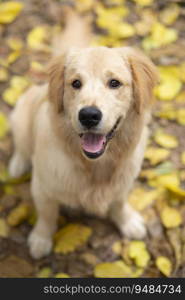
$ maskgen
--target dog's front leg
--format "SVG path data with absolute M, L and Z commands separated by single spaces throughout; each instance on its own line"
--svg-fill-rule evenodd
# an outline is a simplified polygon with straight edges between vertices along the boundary
M 146 235 L 146 229 L 143 218 L 142 217 L 137 211 L 135 211 L 127 201 L 121 200 L 123 201 L 115 201 L 112 205 L 109 211 L 109 215 L 110 219 L 114 222 L 122 234 L 128 238 L 133 239 L 143 239 Z
M 38 216 L 38 219 L 36 224 L 34 228 L 30 234 L 28 240 L 29 247 L 30 249 L 30 253 L 33 258 L 38 259 L 49 254 L 51 252 L 53 241 L 52 243 L 53 237 L 53 235 L 56 229 L 58 213 L 59 211 L 58 203 L 53 199 L 49 198 L 44 194 L 37 190 L 36 193 L 34 190 L 33 195 L 35 204 Z

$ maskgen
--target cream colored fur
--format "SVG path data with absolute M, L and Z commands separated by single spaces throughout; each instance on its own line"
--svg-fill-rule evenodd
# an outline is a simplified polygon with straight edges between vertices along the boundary
M 152 89 L 156 80 L 156 74 L 154 66 L 145 56 L 130 48 L 109 49 L 105 47 L 85 48 L 70 48 L 66 53 L 54 60 L 49 70 L 50 77 L 49 82 L 49 97 L 48 101 L 48 84 L 41 86 L 33 86 L 22 96 L 12 114 L 11 121 L 15 147 L 15 151 L 9 165 L 10 174 L 15 177 L 25 172 L 32 163 L 33 171 L 31 188 L 34 201 L 38 214 L 38 220 L 29 238 L 30 253 L 35 258 L 39 258 L 48 254 L 52 248 L 52 236 L 56 229 L 57 218 L 60 204 L 74 208 L 81 209 L 88 214 L 92 214 L 103 218 L 108 217 L 115 223 L 123 234 L 129 238 L 142 239 L 146 234 L 145 226 L 142 218 L 127 202 L 128 195 L 140 170 L 148 133 L 147 126 L 152 96 Z M 117 118 L 121 116 L 121 121 L 113 138 L 108 144 L 104 154 L 96 160 L 91 160 L 85 157 L 82 152 L 79 135 L 82 129 L 77 117 L 80 108 L 95 104 L 102 112 L 103 118 L 98 128 L 98 133 L 107 134 L 115 124 Z M 123 84 L 119 89 L 113 90 L 107 87 L 107 80 L 117 77 Z M 84 85 L 80 91 L 72 89 L 71 83 L 74 78 L 79 78 L 83 81 Z M 80 46 L 87 44 L 82 42 Z M 63 37 L 67 38 L 65 32 Z

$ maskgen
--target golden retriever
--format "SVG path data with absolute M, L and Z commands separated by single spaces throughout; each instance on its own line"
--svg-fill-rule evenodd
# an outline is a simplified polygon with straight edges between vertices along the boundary
M 55 58 L 49 69 L 49 83 L 42 86 L 32 86 L 19 100 L 11 116 L 11 121 L 15 147 L 14 153 L 9 166 L 10 174 L 15 177 L 24 173 L 32 163 L 33 169 L 31 188 L 39 219 L 29 237 L 30 254 L 35 258 L 40 258 L 48 254 L 52 248 L 52 236 L 56 229 L 57 218 L 60 203 L 69 207 L 83 209 L 86 213 L 109 218 L 116 224 L 122 233 L 129 238 L 141 239 L 146 235 L 146 231 L 143 219 L 127 202 L 128 195 L 140 170 L 147 137 L 147 125 L 149 117 L 152 99 L 152 91 L 157 78 L 155 66 L 146 56 L 131 48 L 84 47 L 88 39 L 84 36 L 85 42 L 74 42 L 71 33 L 76 37 L 77 33 L 80 41 L 85 31 L 83 20 L 73 14 L 69 14 L 67 25 L 63 37 L 63 46 L 60 46 L 61 56 Z M 81 47 L 72 47 L 72 42 Z M 59 51 L 55 45 L 55 52 Z

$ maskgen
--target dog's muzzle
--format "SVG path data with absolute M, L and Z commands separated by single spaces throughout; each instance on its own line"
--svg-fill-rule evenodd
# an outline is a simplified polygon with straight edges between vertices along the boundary
M 112 139 L 114 135 L 119 123 L 120 123 L 121 118 L 120 116 L 111 130 L 107 135 L 104 135 L 92 132 L 88 132 L 81 134 L 80 135 L 82 148 L 84 153 L 88 158 L 95 159 L 99 157 L 104 153 L 106 146 L 110 139 Z

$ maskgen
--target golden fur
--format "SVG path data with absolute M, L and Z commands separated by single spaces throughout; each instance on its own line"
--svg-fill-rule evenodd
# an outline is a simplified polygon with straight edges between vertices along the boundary
M 11 121 L 15 145 L 15 151 L 10 163 L 9 171 L 12 176 L 19 176 L 29 168 L 31 163 L 33 167 L 32 185 L 31 189 L 38 214 L 38 221 L 29 238 L 30 251 L 33 258 L 39 258 L 50 253 L 52 246 L 52 235 L 55 231 L 59 204 L 84 210 L 87 214 L 94 214 L 101 217 L 109 217 L 119 228 L 122 233 L 130 238 L 144 238 L 146 230 L 141 216 L 131 208 L 127 202 L 128 194 L 140 170 L 147 137 L 147 126 L 152 99 L 152 90 L 157 79 L 155 67 L 149 59 L 139 52 L 128 47 L 111 49 L 106 47 L 82 48 L 71 47 L 60 56 L 53 59 L 49 69 L 49 85 L 39 86 L 34 86 L 21 97 L 11 117 Z M 97 107 L 103 112 L 103 118 L 97 132 L 106 135 L 114 125 L 117 119 L 121 119 L 113 139 L 109 142 L 103 155 L 95 160 L 91 160 L 84 156 L 81 147 L 79 135 L 82 129 L 78 120 L 78 113 L 81 108 L 92 105 Z M 119 89 L 113 90 L 109 89 L 106 84 L 109 79 L 117 77 L 123 84 Z M 80 91 L 72 89 L 71 81 L 79 77 L 84 84 Z M 67 38 L 66 31 L 63 37 Z

